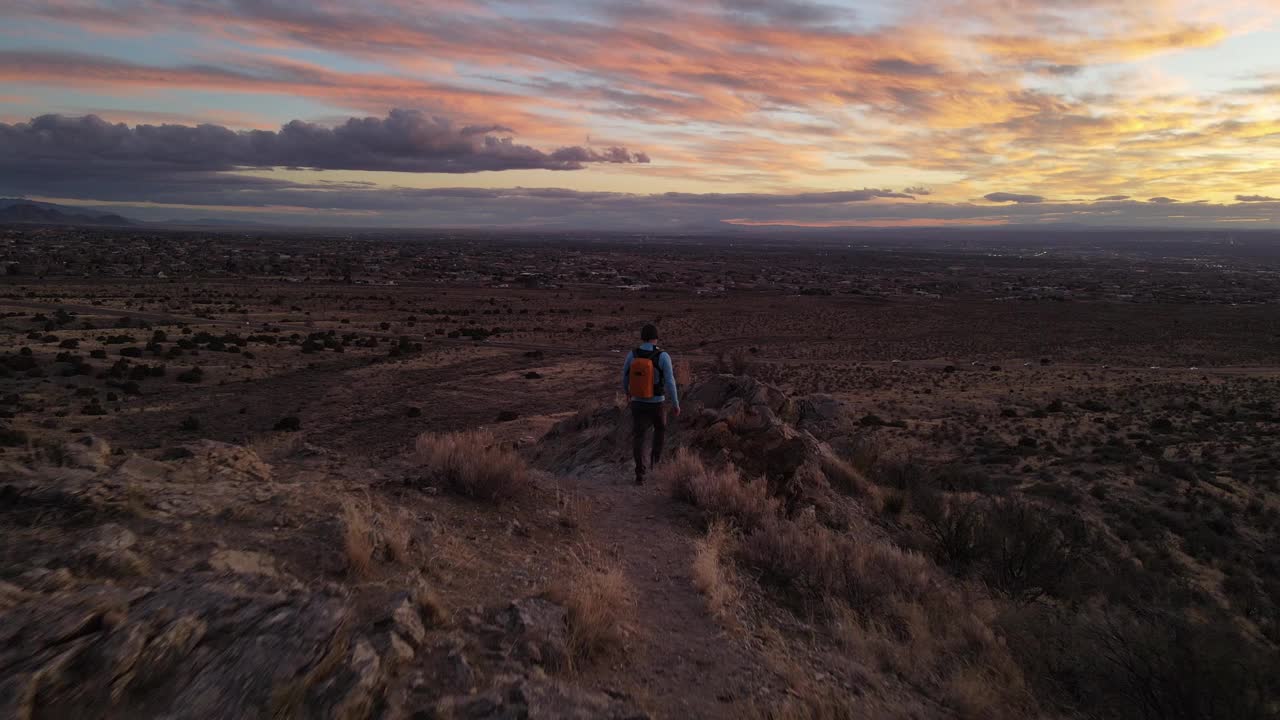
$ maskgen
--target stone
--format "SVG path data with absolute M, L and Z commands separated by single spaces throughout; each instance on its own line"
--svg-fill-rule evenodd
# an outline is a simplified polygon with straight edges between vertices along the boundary
M 648 720 L 650 716 L 624 696 L 614 696 L 573 686 L 547 677 L 500 677 L 491 688 L 477 695 L 445 697 L 433 709 L 436 717 L 442 720 L 602 720 Z
M 279 573 L 276 568 L 274 559 L 269 556 L 256 552 L 236 550 L 218 549 L 211 554 L 208 564 L 214 571 L 242 574 L 251 574 L 278 577 Z
M 92 435 L 87 435 L 80 438 L 64 443 L 62 447 L 62 457 L 66 466 L 94 470 L 102 470 L 108 467 L 112 449 L 106 441 Z
M 120 576 L 140 575 L 148 572 L 149 566 L 145 560 L 131 549 L 138 541 L 132 532 L 117 524 L 110 523 L 94 528 L 80 544 L 74 554 L 74 558 L 84 568 L 111 575 Z
M 171 453 L 174 470 L 170 476 L 174 481 L 203 483 L 212 482 L 266 482 L 272 478 L 270 467 L 252 450 L 236 445 L 205 439 L 181 445 Z
M 53 570 L 42 568 L 36 568 L 25 572 L 17 578 L 22 586 L 30 590 L 42 592 L 51 592 L 68 589 L 74 583 L 75 577 L 68 568 L 58 568 Z
M 562 606 L 543 598 L 525 598 L 511 603 L 507 612 L 507 629 L 519 638 L 519 644 L 530 661 L 555 669 L 568 665 L 567 631 L 567 610 Z
M 169 464 L 149 459 L 133 453 L 113 471 L 113 479 L 136 482 L 162 482 L 167 480 L 172 468 Z
M 420 647 L 426 636 L 426 631 L 416 607 L 410 598 L 402 596 L 391 612 L 391 620 L 396 632 L 408 641 L 414 647 Z

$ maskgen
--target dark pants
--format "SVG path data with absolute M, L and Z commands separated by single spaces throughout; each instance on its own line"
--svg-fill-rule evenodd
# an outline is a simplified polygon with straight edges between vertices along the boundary
M 645 435 L 648 429 L 653 428 L 653 437 L 650 455 L 650 465 L 656 464 L 660 458 L 665 438 L 666 424 L 666 416 L 665 403 L 655 403 L 632 401 L 631 406 L 633 429 L 633 451 L 637 478 L 643 477 L 645 473 L 644 454 Z

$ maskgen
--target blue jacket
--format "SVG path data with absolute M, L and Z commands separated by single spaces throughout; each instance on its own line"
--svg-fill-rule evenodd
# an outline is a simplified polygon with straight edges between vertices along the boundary
M 635 402 L 660 403 L 669 398 L 673 406 L 679 407 L 678 393 L 671 360 L 669 353 L 663 351 L 659 360 L 659 368 L 663 376 L 665 394 L 655 396 L 651 398 L 631 398 Z M 629 373 L 631 364 L 634 358 L 634 351 L 628 353 L 624 363 L 622 375 L 622 386 L 624 394 L 629 394 Z M 651 351 L 655 347 L 653 343 L 645 342 L 638 347 L 642 350 Z

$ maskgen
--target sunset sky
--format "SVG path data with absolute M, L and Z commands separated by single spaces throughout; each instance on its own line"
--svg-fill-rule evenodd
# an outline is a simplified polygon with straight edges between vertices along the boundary
M 867 227 L 1077 223 L 1101 226 L 1280 228 L 1280 2 L 1265 0 L 622 0 L 567 2 L 555 0 L 0 0 L 0 195 L 102 207 L 144 219 L 222 217 L 290 224 L 652 229 L 708 228 L 719 225 Z

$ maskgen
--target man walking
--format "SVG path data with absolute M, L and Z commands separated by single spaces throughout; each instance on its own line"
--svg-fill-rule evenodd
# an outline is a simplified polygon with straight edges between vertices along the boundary
M 670 356 L 656 345 L 657 329 L 653 324 L 646 324 L 641 331 L 642 344 L 627 355 L 623 370 L 623 388 L 630 404 L 633 423 L 633 451 L 635 463 L 636 483 L 643 484 L 645 480 L 644 446 L 647 430 L 654 429 L 650 456 L 650 467 L 659 461 L 665 437 L 666 419 L 664 403 L 670 399 L 675 415 L 680 416 L 680 409 L 677 388 Z

